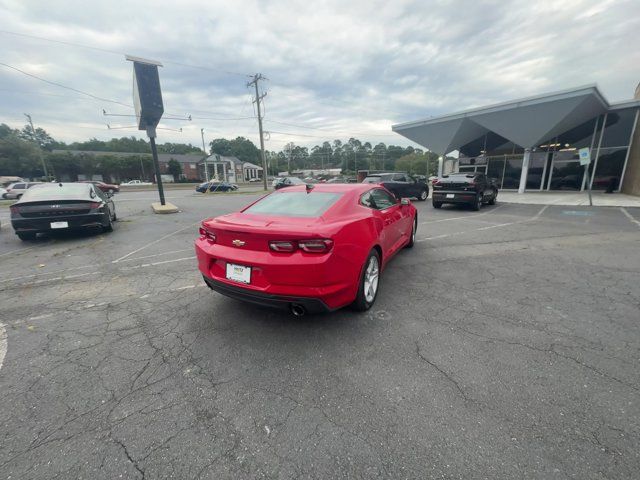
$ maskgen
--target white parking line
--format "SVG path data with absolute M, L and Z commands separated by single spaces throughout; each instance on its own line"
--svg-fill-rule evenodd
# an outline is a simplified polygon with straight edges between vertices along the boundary
M 193 251 L 193 247 L 188 249 L 183 249 L 170 251 L 157 254 L 150 255 L 139 257 L 132 258 L 128 258 L 124 260 L 121 261 L 123 262 L 127 262 L 139 260 L 156 257 L 168 255 L 170 254 L 183 252 L 188 251 Z
M 447 238 L 473 232 L 481 231 L 486 230 L 493 228 L 497 228 L 534 221 L 538 219 L 550 205 L 545 205 L 533 216 L 529 218 L 523 220 L 488 226 L 462 231 L 454 232 L 449 234 L 445 234 L 436 236 L 417 239 L 416 242 L 423 242 L 425 241 L 443 238 Z M 462 218 L 468 218 L 467 216 Z
M 123 256 L 111 262 L 113 263 L 117 263 L 144 249 L 148 248 L 148 247 L 179 233 L 187 229 L 192 228 L 196 225 L 200 224 L 202 222 L 200 221 L 194 223 L 175 231 L 170 233 L 151 242 Z
M 475 214 L 457 217 L 453 217 L 435 220 L 422 222 L 421 221 L 420 225 L 427 225 L 442 222 L 455 220 L 462 219 L 468 219 L 472 220 L 476 218 L 481 217 L 493 213 L 506 205 L 502 204 L 489 211 L 479 214 Z
M 620 207 L 620 209 L 625 216 L 627 216 L 630 221 L 640 227 L 640 221 L 639 221 L 632 216 L 624 207 Z
M 123 267 L 122 270 L 132 270 L 140 268 L 143 268 L 165 264 L 181 261 L 190 260 L 192 260 L 196 258 L 196 256 L 192 256 L 190 257 L 186 257 L 175 259 L 158 262 L 137 265 L 129 267 Z
M 8 338 L 5 326 L 3 323 L 0 323 L 0 371 L 2 367 L 4 359 L 6 355 L 8 347 Z

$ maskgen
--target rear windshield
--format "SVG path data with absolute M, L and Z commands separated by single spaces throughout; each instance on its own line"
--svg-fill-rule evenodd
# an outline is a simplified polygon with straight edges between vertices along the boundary
M 274 193 L 268 196 L 246 209 L 244 213 L 298 217 L 316 217 L 321 215 L 337 201 L 342 195 L 342 193 L 319 192 L 285 192 L 279 193 Z
M 71 184 L 63 184 L 63 186 L 59 186 L 59 184 L 46 184 L 34 185 L 34 187 L 27 190 L 22 197 L 22 200 L 33 200 L 42 199 L 71 196 L 74 197 L 89 197 L 89 188 L 87 184 Z
M 387 174 L 385 175 L 376 175 L 368 176 L 361 182 L 364 183 L 379 183 L 385 181 L 387 181 L 391 179 L 391 175 Z

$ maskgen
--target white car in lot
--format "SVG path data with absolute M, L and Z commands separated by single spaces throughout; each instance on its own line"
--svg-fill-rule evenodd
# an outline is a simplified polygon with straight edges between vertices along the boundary
M 131 181 L 121 183 L 120 185 L 121 187 L 134 186 L 147 186 L 154 185 L 150 182 L 144 182 L 140 180 L 129 180 Z
M 7 187 L 6 193 L 3 194 L 3 198 L 8 199 L 20 199 L 24 193 L 27 189 L 32 187 L 35 185 L 39 185 L 44 182 L 17 182 L 13 183 Z

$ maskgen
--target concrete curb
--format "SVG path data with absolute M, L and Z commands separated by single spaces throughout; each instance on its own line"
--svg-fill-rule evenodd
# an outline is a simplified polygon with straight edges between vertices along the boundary
M 152 211 L 157 214 L 163 214 L 176 213 L 179 211 L 178 207 L 171 203 L 167 202 L 163 205 L 159 202 L 155 202 L 151 204 Z

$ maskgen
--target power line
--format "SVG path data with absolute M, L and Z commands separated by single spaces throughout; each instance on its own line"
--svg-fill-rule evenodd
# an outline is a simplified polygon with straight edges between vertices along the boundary
M 20 69 L 14 66 L 4 63 L 0 62 L 0 65 L 21 73 L 25 75 L 43 82 L 49 84 L 87 96 L 100 101 L 117 104 L 124 106 L 128 108 L 133 108 L 133 106 L 122 102 L 105 98 L 71 87 L 52 81 L 43 78 Z

